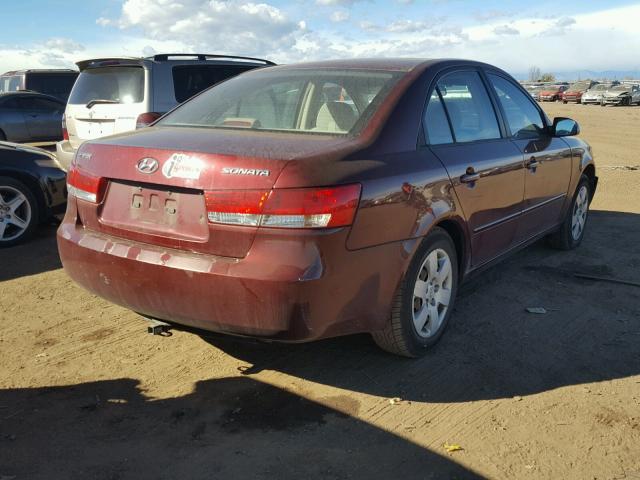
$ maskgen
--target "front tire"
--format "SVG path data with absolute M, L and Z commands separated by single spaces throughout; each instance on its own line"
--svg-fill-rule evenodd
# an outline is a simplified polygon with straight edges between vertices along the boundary
M 454 243 L 445 230 L 437 226 L 424 240 L 414 256 L 393 300 L 391 317 L 384 330 L 372 334 L 375 341 L 381 348 L 391 353 L 412 358 L 423 356 L 442 336 L 451 315 L 458 288 L 458 261 Z
M 34 195 L 28 187 L 21 182 L 12 178 L 0 176 L 0 248 L 12 246 L 25 241 L 31 237 L 39 221 L 38 203 Z
M 552 247 L 562 250 L 570 250 L 579 246 L 583 239 L 588 217 L 588 213 L 591 196 L 592 185 L 588 177 L 583 174 L 578 185 L 570 207 L 567 212 L 565 219 L 559 230 L 552 234 L 549 238 Z

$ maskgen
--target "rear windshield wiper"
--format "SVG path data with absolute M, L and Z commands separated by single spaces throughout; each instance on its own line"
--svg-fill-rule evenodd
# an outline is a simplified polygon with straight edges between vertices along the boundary
M 99 104 L 116 104 L 120 103 L 120 102 L 116 100 L 102 99 L 96 99 L 92 100 L 86 104 L 86 108 L 92 108 L 94 105 Z

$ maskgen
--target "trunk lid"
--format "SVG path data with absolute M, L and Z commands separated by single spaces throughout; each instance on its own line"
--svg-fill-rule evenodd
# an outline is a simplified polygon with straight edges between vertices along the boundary
M 258 227 L 214 224 L 208 223 L 204 191 L 229 190 L 270 190 L 287 163 L 293 159 L 344 153 L 352 141 L 328 136 L 258 133 L 217 129 L 152 127 L 143 130 L 84 144 L 77 157 L 77 166 L 88 174 L 107 179 L 108 183 L 102 202 L 96 205 L 78 200 L 78 210 L 82 222 L 87 228 L 123 238 L 201 253 L 240 258 L 247 255 Z M 300 183 L 304 184 L 304 175 L 300 174 Z

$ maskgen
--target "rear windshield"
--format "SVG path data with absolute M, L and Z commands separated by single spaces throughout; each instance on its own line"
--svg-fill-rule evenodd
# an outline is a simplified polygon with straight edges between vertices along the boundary
M 69 103 L 83 105 L 95 100 L 102 100 L 115 103 L 141 103 L 144 99 L 144 69 L 140 67 L 110 67 L 91 68 L 83 71 L 76 82 L 69 98 Z
M 187 102 L 162 119 L 157 125 L 173 126 L 282 131 L 297 133 L 315 133 L 341 135 L 356 134 L 361 130 L 398 80 L 403 74 L 398 72 L 359 70 L 333 70 L 329 69 L 315 70 L 266 70 L 231 79 L 207 91 Z
M 77 76 L 75 73 L 62 73 L 50 74 L 32 73 L 26 75 L 26 89 L 55 96 L 66 100 L 73 86 Z
M 207 88 L 229 78 L 256 67 L 251 66 L 203 65 L 185 65 L 173 67 L 172 71 L 174 84 L 174 93 L 177 102 L 181 103 Z

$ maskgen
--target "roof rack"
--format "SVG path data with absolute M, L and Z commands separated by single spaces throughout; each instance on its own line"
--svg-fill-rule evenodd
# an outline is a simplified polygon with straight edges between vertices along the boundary
M 193 54 L 183 53 L 175 54 L 158 54 L 151 57 L 154 61 L 168 61 L 170 57 L 196 57 L 200 61 L 205 61 L 211 59 L 222 59 L 243 60 L 262 63 L 266 65 L 277 65 L 273 62 L 265 59 L 263 59 L 252 57 L 228 55 L 212 54 Z

